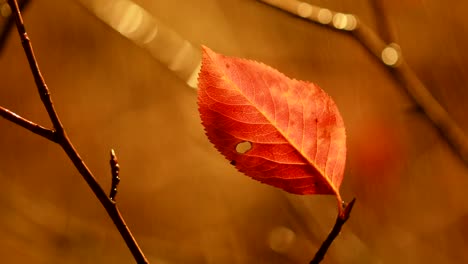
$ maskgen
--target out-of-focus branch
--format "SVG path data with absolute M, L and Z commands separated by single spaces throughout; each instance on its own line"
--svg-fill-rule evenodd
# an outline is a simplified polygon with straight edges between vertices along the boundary
M 185 82 L 191 87 L 196 89 L 197 83 L 198 73 L 201 67 L 201 53 L 199 45 L 194 45 L 184 38 L 171 28 L 160 21 L 133 0 L 75 0 L 105 24 L 110 27 L 124 37 L 145 50 L 155 59 L 165 66 L 179 78 Z
M 41 99 L 46 109 L 54 127 L 54 131 L 46 129 L 15 114 L 3 108 L 0 109 L 1 116 L 35 133 L 47 138 L 52 136 L 48 134 L 53 134 L 53 141 L 59 144 L 92 190 L 95 195 L 101 203 L 116 226 L 131 252 L 137 263 L 148 263 L 147 260 L 121 215 L 116 204 L 106 193 L 99 184 L 76 150 L 68 137 L 56 111 L 48 88 L 41 73 L 33 51 L 32 45 L 25 28 L 18 4 L 17 0 L 7 0 L 12 12 L 12 16 L 14 16 L 17 29 L 28 61 Z
M 375 20 L 377 25 L 377 29 L 380 35 L 385 42 L 390 43 L 398 43 L 398 40 L 396 30 L 391 20 L 390 20 L 386 11 L 386 4 L 385 0 L 369 0 L 369 5 L 373 8 Z
M 4 20 L 0 22 L 0 55 L 3 50 L 5 46 L 6 40 L 9 34 L 15 23 L 14 22 L 14 16 L 11 15 L 11 10 L 8 3 L 4 0 L 0 0 L 0 14 L 3 19 Z M 30 2 L 30 0 L 19 0 L 18 2 L 20 10 L 23 11 L 27 6 Z
M 394 43 L 387 44 L 383 39 L 355 15 L 336 12 L 320 7 L 296 0 L 258 0 L 270 5 L 318 24 L 338 30 L 340 32 L 347 32 L 352 34 L 367 50 L 381 61 L 392 72 L 394 76 L 407 91 L 414 101 L 424 112 L 427 116 L 440 131 L 454 150 L 455 150 L 463 161 L 468 165 L 468 139 L 463 131 L 440 104 L 432 95 L 408 64 L 404 60 L 399 46 Z M 381 32 L 386 32 L 387 38 L 392 41 L 396 38 L 388 23 L 388 18 L 383 10 L 382 2 L 375 0 L 374 7 L 380 20 L 386 25 L 380 25 Z
M 323 260 L 326 253 L 328 249 L 332 243 L 339 234 L 343 226 L 349 218 L 350 214 L 355 202 L 355 198 L 352 201 L 343 208 L 343 214 L 338 214 L 336 222 L 328 236 L 319 249 L 316 253 L 314 257 L 310 262 L 309 264 L 317 264 L 321 262 Z

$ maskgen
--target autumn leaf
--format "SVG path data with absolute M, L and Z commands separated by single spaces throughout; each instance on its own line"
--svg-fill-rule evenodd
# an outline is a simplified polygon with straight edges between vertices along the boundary
M 343 178 L 346 156 L 346 138 L 344 124 L 336 105 L 324 91 L 312 83 L 291 79 L 269 66 L 253 61 L 220 55 L 203 46 L 202 68 L 199 77 L 198 101 L 200 116 L 208 138 L 215 146 L 238 170 L 256 180 L 277 187 L 294 194 L 326 194 L 335 195 L 341 205 L 342 200 L 339 193 L 339 188 Z M 246 144 L 251 146 L 244 152 L 238 148 Z

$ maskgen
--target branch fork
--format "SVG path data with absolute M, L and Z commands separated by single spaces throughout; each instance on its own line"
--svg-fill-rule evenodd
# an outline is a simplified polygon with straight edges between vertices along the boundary
M 105 192 L 84 162 L 68 137 L 66 132 L 54 107 L 50 92 L 40 71 L 39 66 L 34 54 L 30 39 L 27 34 L 17 1 L 15 0 L 8 0 L 22 44 L 42 102 L 53 125 L 53 129 L 46 128 L 27 119 L 22 117 L 10 110 L 0 106 L 0 116 L 50 141 L 58 144 L 62 148 L 105 209 L 117 228 L 134 258 L 136 262 L 140 264 L 149 263 L 124 220 L 118 209 L 115 201 L 115 197 L 117 193 L 117 186 L 120 180 L 119 175 L 119 166 L 114 150 L 111 151 L 111 158 L 112 184 L 109 196 Z

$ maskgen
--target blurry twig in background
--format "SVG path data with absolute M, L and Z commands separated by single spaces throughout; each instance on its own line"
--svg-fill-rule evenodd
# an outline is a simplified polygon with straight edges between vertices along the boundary
M 0 14 L 2 18 L 0 22 L 0 55 L 3 50 L 6 42 L 6 40 L 14 24 L 14 17 L 11 13 L 11 10 L 8 4 L 5 0 L 0 0 Z M 30 0 L 19 0 L 18 2 L 20 10 L 21 11 L 23 11 L 27 6 L 30 2 Z
M 119 211 L 116 204 L 104 191 L 81 158 L 68 137 L 55 109 L 47 86 L 39 69 L 30 40 L 26 32 L 25 28 L 18 4 L 17 0 L 8 0 L 13 16 L 15 20 L 19 35 L 40 96 L 44 106 L 46 109 L 53 125 L 53 129 L 48 129 L 40 126 L 0 106 L 0 115 L 18 125 L 52 141 L 60 145 L 87 183 L 103 206 L 121 234 L 137 263 L 149 263 L 141 250 Z M 117 188 L 114 181 L 111 188 Z M 116 166 L 112 166 L 112 170 L 115 171 Z
M 154 17 L 144 8 L 130 0 L 75 0 L 78 2 L 105 24 L 150 53 L 151 56 L 164 65 L 192 88 L 196 88 L 198 75 L 201 65 L 201 51 L 199 46 L 195 46 L 185 39 L 172 29 L 164 24 Z
M 467 166 L 468 164 L 468 140 L 463 131 L 450 116 L 447 112 L 431 94 L 409 65 L 404 60 L 402 56 L 400 47 L 395 43 L 388 44 L 368 26 L 358 19 L 357 15 L 336 12 L 320 7 L 296 0 L 258 0 L 270 5 L 323 26 L 327 26 L 342 32 L 349 32 L 371 53 L 387 66 L 387 67 L 405 88 L 418 106 L 424 111 L 427 116 L 441 132 L 451 146 L 458 154 Z M 391 41 L 395 41 L 395 34 L 383 9 L 383 1 L 379 0 L 374 0 L 373 6 L 378 20 L 381 33 Z
M 326 239 L 321 245 L 319 249 L 316 253 L 313 259 L 311 260 L 309 264 L 316 264 L 320 263 L 323 259 L 328 249 L 334 240 L 339 234 L 343 225 L 344 225 L 349 218 L 356 199 L 354 198 L 350 203 L 344 206 L 344 211 L 343 215 L 338 215 L 337 219 L 334 226 Z
M 385 12 L 386 6 L 385 0 L 369 0 L 371 6 L 374 11 L 374 14 L 379 33 L 383 40 L 388 43 L 398 43 L 397 33 L 393 24 L 390 20 L 387 13 Z

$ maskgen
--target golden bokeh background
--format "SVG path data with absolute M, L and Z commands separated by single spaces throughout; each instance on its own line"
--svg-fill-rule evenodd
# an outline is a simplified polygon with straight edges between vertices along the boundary
M 127 39 L 97 18 L 93 12 L 91 0 L 37 0 L 30 3 L 24 13 L 25 23 L 43 73 L 50 89 L 58 112 L 73 142 L 104 188 L 110 186 L 109 149 L 115 148 L 121 165 L 121 181 L 117 198 L 121 211 L 151 263 L 164 264 L 308 263 L 333 224 L 336 213 L 336 202 L 332 196 L 295 196 L 254 181 L 238 173 L 207 141 L 198 116 L 195 91 L 185 83 L 190 74 L 167 69 L 173 61 L 174 45 L 163 45 L 153 50 Z M 167 43 L 183 40 L 191 43 L 189 56 L 177 58 L 196 68 L 198 45 L 203 44 L 223 54 L 254 59 L 270 65 L 292 77 L 317 83 L 334 98 L 344 118 L 348 136 L 348 163 L 341 191 L 344 199 L 358 198 L 351 217 L 322 263 L 468 263 L 468 203 L 465 196 L 468 188 L 468 169 L 387 68 L 348 34 L 308 22 L 256 0 L 140 0 L 135 2 L 161 24 L 161 32 L 178 32 Z M 109 218 L 88 187 L 58 146 L 2 119 L 0 125 L 0 263 L 132 263 L 132 257 Z M 394 28 L 405 59 L 432 93 L 467 134 L 468 68 L 468 25 L 466 1 L 416 0 L 386 1 L 386 13 Z M 51 126 L 38 96 L 17 33 L 12 31 L 0 55 L 1 86 L 0 105 L 41 124 Z M 311 4 L 355 15 L 377 31 L 378 20 L 369 0 L 306 0 Z M 101 14 L 108 14 L 113 8 L 108 5 Z M 132 29 L 127 23 L 122 30 Z

